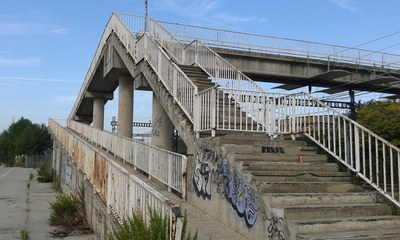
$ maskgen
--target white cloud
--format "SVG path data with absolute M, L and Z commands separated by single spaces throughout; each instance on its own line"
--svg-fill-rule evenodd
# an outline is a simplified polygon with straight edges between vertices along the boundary
M 69 29 L 65 28 L 57 28 L 59 29 L 54 29 L 50 31 L 53 33 L 59 35 L 63 34 L 67 34 L 69 33 Z
M 154 10 L 157 11 L 171 12 L 177 15 L 184 16 L 197 22 L 206 22 L 212 24 L 222 25 L 252 22 L 258 22 L 262 23 L 268 21 L 264 18 L 260 17 L 254 15 L 248 16 L 242 14 L 239 16 L 236 14 L 224 11 L 223 10 L 219 2 L 212 0 L 194 0 L 190 1 L 186 0 L 161 0 L 154 6 Z
M 42 62 L 41 58 L 33 58 L 19 59 L 1 58 L 0 59 L 0 67 L 22 67 L 20 66 L 27 67 L 34 67 L 39 66 L 43 63 Z
M 360 9 L 360 5 L 358 0 L 329 0 L 329 2 L 335 5 L 340 8 L 350 12 L 358 12 Z
M 56 97 L 53 101 L 58 103 L 67 104 L 74 103 L 77 97 L 78 96 L 73 95 L 75 96 L 60 96 Z
M 215 14 L 214 18 L 225 22 L 228 23 L 237 23 L 254 22 L 258 22 L 263 23 L 267 21 L 266 18 L 259 18 L 255 16 L 247 17 L 238 17 L 238 16 L 227 13 L 221 13 L 216 15 Z
M 27 35 L 48 34 L 65 34 L 69 33 L 69 29 L 61 27 L 57 28 L 52 27 L 45 24 L 32 23 L 28 23 L 6 22 L 0 22 L 0 35 Z

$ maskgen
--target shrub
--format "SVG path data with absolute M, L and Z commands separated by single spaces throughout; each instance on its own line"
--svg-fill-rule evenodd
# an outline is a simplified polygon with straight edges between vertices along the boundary
M 44 165 L 43 165 L 37 170 L 38 174 L 37 178 L 38 182 L 44 183 L 47 182 L 51 182 L 53 181 L 53 177 L 52 174 L 47 172 L 46 170 L 46 166 Z
M 146 222 L 141 213 L 137 213 L 133 212 L 132 217 L 124 220 L 122 225 L 120 229 L 112 231 L 108 236 L 108 240 L 124 240 L 128 239 L 133 240 L 165 240 L 169 239 L 168 232 L 168 228 L 169 222 L 167 218 L 162 217 L 161 213 L 158 213 L 154 210 L 149 208 L 150 219 L 147 225 Z M 197 231 L 193 238 L 191 237 L 190 230 L 186 237 L 187 215 L 185 211 L 183 223 L 182 237 L 181 240 L 197 240 Z
M 57 196 L 55 201 L 50 203 L 50 207 L 51 211 L 49 219 L 51 225 L 55 225 L 72 226 L 72 223 L 74 218 L 78 211 L 77 204 L 75 199 L 73 196 L 69 196 L 62 194 Z
M 22 240 L 29 240 L 30 238 L 29 234 L 27 230 L 21 230 L 20 232 L 20 236 Z

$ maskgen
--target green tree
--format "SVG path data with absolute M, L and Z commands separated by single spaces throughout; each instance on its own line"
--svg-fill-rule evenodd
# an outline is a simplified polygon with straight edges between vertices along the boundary
M 356 117 L 356 121 L 378 135 L 397 146 L 400 147 L 400 103 L 394 103 L 389 101 L 381 102 L 373 100 L 365 103 L 359 104 L 357 111 Z
M 43 124 L 34 124 L 28 119 L 21 117 L 18 121 L 10 125 L 10 126 L 7 130 L 0 134 L 0 161 L 3 161 L 9 165 L 13 165 L 14 163 L 15 156 L 26 154 L 37 154 L 42 152 L 46 150 L 52 146 L 51 138 L 46 126 Z

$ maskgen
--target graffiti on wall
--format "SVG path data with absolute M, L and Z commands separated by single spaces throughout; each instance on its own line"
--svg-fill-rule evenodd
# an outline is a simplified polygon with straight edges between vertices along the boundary
M 244 218 L 246 225 L 250 228 L 253 226 L 257 219 L 257 213 L 259 206 L 259 204 L 256 192 L 234 171 L 230 170 L 226 159 L 222 159 L 222 164 L 219 164 L 218 171 L 219 186 L 223 186 L 222 188 L 218 188 L 220 193 L 224 195 L 227 201 L 231 203 L 233 208 L 234 208 L 239 216 Z
M 268 240 L 283 240 L 285 239 L 283 229 L 283 218 L 281 217 L 273 216 L 270 218 L 267 217 L 267 222 L 269 222 L 267 230 Z
M 162 117 L 158 117 L 160 118 L 156 118 L 153 120 L 152 129 L 152 136 L 154 136 L 159 137 L 160 135 L 160 129 L 162 122 Z
M 197 149 L 194 163 L 195 161 L 193 180 L 194 189 L 198 197 L 202 197 L 205 199 L 211 199 L 212 195 L 212 182 L 216 187 L 215 192 L 219 193 L 224 198 L 228 201 L 239 216 L 245 220 L 246 225 L 250 228 L 254 225 L 257 219 L 257 212 L 259 208 L 259 204 L 257 194 L 254 190 L 237 172 L 230 168 L 227 160 L 219 153 L 206 147 Z
M 209 198 L 207 199 L 211 199 L 211 188 L 212 170 L 211 165 L 207 162 L 202 162 L 198 154 L 196 154 L 195 164 L 195 168 L 193 176 L 193 182 L 195 191 L 198 197 L 202 196 L 204 199 Z

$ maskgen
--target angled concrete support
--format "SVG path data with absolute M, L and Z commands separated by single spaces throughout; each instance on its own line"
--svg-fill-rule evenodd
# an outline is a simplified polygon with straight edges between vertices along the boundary
M 133 127 L 132 128 L 133 116 L 133 97 L 134 91 L 133 93 L 134 82 L 132 78 L 128 75 L 121 74 L 119 77 L 119 90 L 118 113 L 118 135 L 130 138 L 132 137 L 132 133 Z
M 173 133 L 174 127 L 166 112 L 165 111 L 156 95 L 153 92 L 153 97 L 152 122 L 152 145 L 171 151 L 173 150 Z

